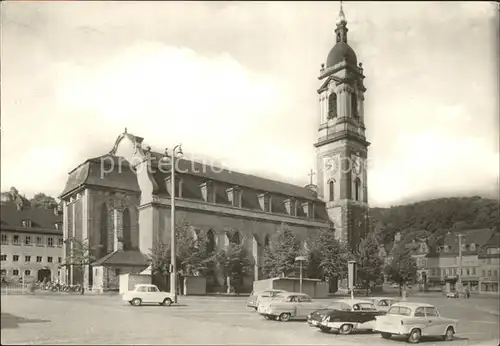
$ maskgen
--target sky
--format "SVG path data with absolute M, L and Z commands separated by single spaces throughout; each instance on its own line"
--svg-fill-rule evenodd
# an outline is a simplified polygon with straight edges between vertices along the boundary
M 335 41 L 334 31 L 340 4 L 335 2 L 26 2 L 2 2 L 1 17 L 1 191 L 13 186 L 29 197 L 38 191 L 57 196 L 64 187 L 68 172 L 87 159 L 107 153 L 125 127 L 158 152 L 181 142 L 186 157 L 235 170 L 300 185 L 309 183 L 308 173 L 316 164 L 314 143 L 318 137 L 319 111 L 317 92 L 319 71 Z M 365 112 L 366 135 L 369 142 L 368 187 L 369 205 L 382 207 L 442 196 L 480 195 L 498 197 L 499 156 L 498 7 L 494 2 L 343 2 L 348 26 L 348 41 L 362 63 L 366 77 Z

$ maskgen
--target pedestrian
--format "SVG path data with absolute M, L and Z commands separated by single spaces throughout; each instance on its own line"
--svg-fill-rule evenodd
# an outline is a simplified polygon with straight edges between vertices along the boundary
M 466 288 L 466 298 L 468 299 L 470 296 L 470 292 L 468 288 Z

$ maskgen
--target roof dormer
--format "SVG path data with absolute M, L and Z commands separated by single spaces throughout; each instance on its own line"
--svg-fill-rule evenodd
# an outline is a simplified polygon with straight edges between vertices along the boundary
M 63 222 L 57 222 L 54 224 L 55 228 L 55 229 L 60 230 L 62 230 L 63 226 Z
M 25 220 L 22 220 L 22 226 L 27 228 L 31 228 L 32 227 L 32 223 L 31 220 L 27 219 L 23 219 Z
M 242 192 L 240 187 L 238 186 L 234 186 L 227 189 L 226 188 L 227 197 L 234 207 L 238 207 L 238 208 L 242 206 Z

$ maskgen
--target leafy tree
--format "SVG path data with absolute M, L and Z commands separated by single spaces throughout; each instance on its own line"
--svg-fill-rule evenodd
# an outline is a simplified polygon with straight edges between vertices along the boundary
M 54 198 L 43 193 L 36 193 L 30 201 L 32 207 L 36 208 L 45 209 L 53 209 L 57 207 L 58 203 L 55 198 Z
M 231 293 L 232 288 L 238 287 L 237 283 L 242 281 L 244 276 L 252 273 L 253 267 L 253 261 L 250 260 L 243 245 L 241 244 L 230 243 L 225 249 L 221 249 L 217 251 L 211 260 L 221 270 L 226 282 L 227 293 Z
M 181 219 L 176 225 L 175 233 L 176 237 L 176 269 L 179 274 L 187 276 L 194 276 L 206 274 L 211 268 L 211 263 L 210 259 L 213 255 L 208 248 L 208 241 L 199 237 L 195 238 L 191 232 L 190 226 L 185 220 Z M 158 237 L 153 244 L 153 248 L 151 250 L 150 257 L 152 264 L 152 273 L 164 277 L 166 284 L 170 273 L 171 255 L 171 247 L 169 242 L 165 243 Z
M 367 285 L 379 282 L 383 277 L 383 260 L 379 257 L 380 247 L 374 233 L 369 233 L 359 244 L 357 256 L 358 270 L 358 276 L 360 281 Z
M 312 240 L 309 250 L 309 255 L 310 261 L 319 262 L 318 266 L 321 271 L 321 277 L 328 279 L 343 279 L 347 278 L 348 270 L 348 261 L 356 259 L 356 255 L 349 251 L 347 245 L 341 242 L 336 239 L 334 229 L 320 229 Z
M 285 277 L 296 274 L 297 264 L 295 258 L 300 255 L 300 246 L 298 240 L 285 224 L 282 224 L 279 228 L 277 233 L 272 237 L 269 247 L 265 249 L 262 259 L 262 272 L 265 277 L 279 277 L 283 276 Z
M 65 260 L 65 265 L 72 265 L 79 269 L 80 273 L 83 275 L 85 267 L 89 265 L 97 259 L 92 253 L 101 245 L 90 247 L 88 239 L 80 240 L 76 238 L 68 238 L 65 243 L 70 244 L 70 251 Z M 83 288 L 82 293 L 83 295 Z
M 388 279 L 398 284 L 401 291 L 404 284 L 416 278 L 417 270 L 417 265 L 415 259 L 411 257 L 412 248 L 405 248 L 403 245 L 394 250 L 393 257 L 390 263 L 384 269 Z

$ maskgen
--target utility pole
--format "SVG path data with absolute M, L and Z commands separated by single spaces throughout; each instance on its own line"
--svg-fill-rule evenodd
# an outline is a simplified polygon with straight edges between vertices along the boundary
M 461 292 L 462 288 L 462 236 L 463 238 L 464 234 L 460 233 L 456 236 L 458 236 L 459 256 L 459 261 L 458 266 L 459 264 L 458 273 L 458 279 L 459 287 L 458 287 Z

